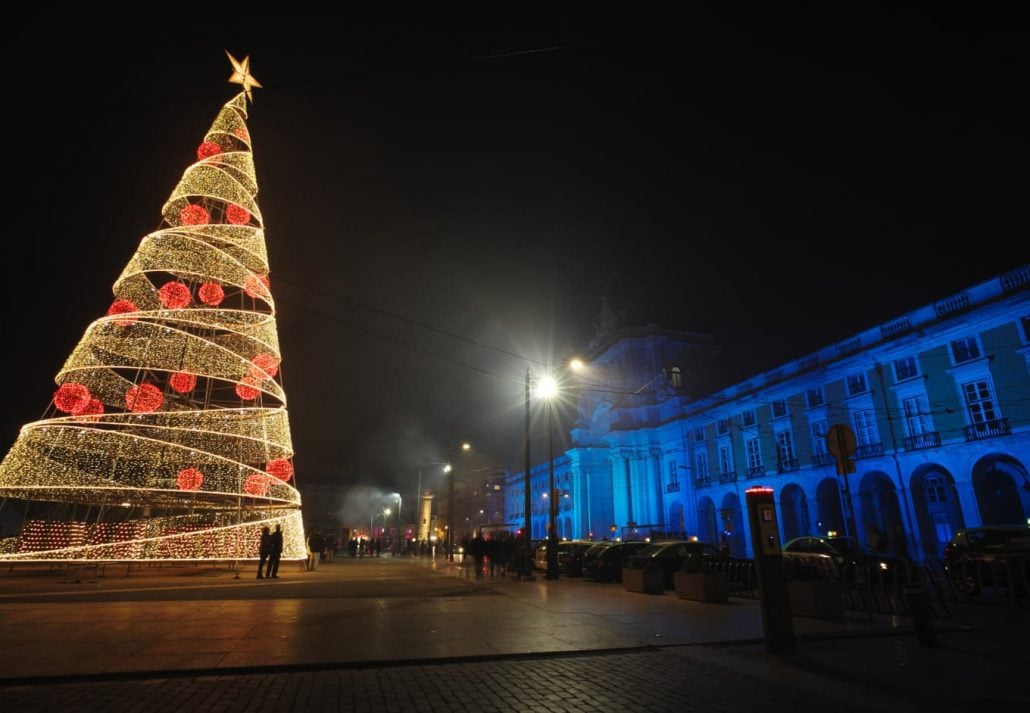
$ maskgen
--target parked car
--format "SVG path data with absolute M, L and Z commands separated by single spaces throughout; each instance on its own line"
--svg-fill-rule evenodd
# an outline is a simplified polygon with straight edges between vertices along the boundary
M 706 562 L 726 562 L 735 560 L 712 544 L 689 540 L 665 540 L 652 543 L 629 557 L 626 566 L 632 568 L 658 567 L 664 573 L 665 589 L 674 589 L 674 575 L 677 571 L 700 572 Z
M 574 540 L 560 543 L 558 551 L 558 568 L 560 573 L 569 576 L 582 576 L 583 554 L 596 543 L 589 540 Z
M 632 540 L 628 541 L 606 541 L 595 544 L 583 553 L 582 571 L 583 577 L 587 577 L 600 581 L 622 581 L 622 569 L 628 558 L 650 544 L 643 540 Z
M 1012 586 L 1024 593 L 1030 590 L 1030 525 L 984 526 L 959 530 L 945 547 L 944 562 L 949 578 L 958 590 L 968 594 L 976 594 L 985 586 Z
M 914 575 L 914 564 L 906 558 L 879 551 L 860 543 L 853 537 L 834 535 L 822 536 L 805 536 L 792 539 L 783 545 L 784 569 L 788 576 L 799 578 L 821 578 L 836 579 L 848 584 L 860 586 L 873 586 L 879 584 L 899 584 L 910 580 Z
M 574 553 L 581 548 L 584 550 L 594 543 L 590 541 L 580 540 L 566 540 L 558 542 L 557 555 L 557 560 L 560 572 L 578 575 L 580 563 L 578 554 L 573 554 L 573 560 L 564 566 L 568 571 L 562 569 L 562 563 L 568 556 L 570 552 Z M 547 556 L 548 546 L 547 541 L 543 540 L 534 552 L 534 568 L 543 571 L 547 571 Z

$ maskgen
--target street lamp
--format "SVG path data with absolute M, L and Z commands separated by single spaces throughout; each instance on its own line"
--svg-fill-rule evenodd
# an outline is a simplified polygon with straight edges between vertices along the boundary
M 549 512 L 548 521 L 547 567 L 546 579 L 556 581 L 559 577 L 557 554 L 558 542 L 556 523 L 558 500 L 555 494 L 553 441 L 553 423 L 554 399 L 558 393 L 558 384 L 552 376 L 548 375 L 540 379 L 538 387 L 538 395 L 546 401 L 548 442 L 549 478 L 548 503 Z
M 455 474 L 453 471 L 453 466 L 449 465 L 444 470 L 449 474 L 448 489 L 448 560 L 453 562 L 454 558 L 454 517 L 455 513 L 454 484 Z M 460 446 L 461 450 L 468 452 L 471 448 L 471 445 L 464 441 Z M 452 445 L 452 452 L 454 448 Z
M 522 568 L 521 577 L 527 580 L 532 579 L 531 521 L 531 483 L 530 470 L 531 466 L 530 447 L 530 407 L 531 371 L 527 364 L 525 376 L 525 414 L 524 437 L 524 516 Z
M 402 530 L 403 526 L 402 519 L 402 497 L 399 491 L 391 494 L 396 497 L 398 505 L 397 512 L 397 528 L 399 541 L 397 545 L 402 548 L 404 544 L 404 534 Z

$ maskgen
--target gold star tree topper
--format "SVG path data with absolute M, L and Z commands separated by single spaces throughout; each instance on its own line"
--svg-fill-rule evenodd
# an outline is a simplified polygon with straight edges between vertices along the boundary
M 231 83 L 236 83 L 241 85 L 249 101 L 253 102 L 251 88 L 262 88 L 262 85 L 250 74 L 249 59 L 249 55 L 243 58 L 242 62 L 238 60 L 230 53 L 226 49 L 226 53 L 232 64 L 234 71 L 228 81 Z

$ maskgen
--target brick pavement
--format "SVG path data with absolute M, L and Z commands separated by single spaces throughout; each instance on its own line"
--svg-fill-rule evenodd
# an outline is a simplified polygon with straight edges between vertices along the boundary
M 582 712 L 611 711 L 679 712 L 688 709 L 711 711 L 759 710 L 770 705 L 800 713 L 925 710 L 914 701 L 902 701 L 844 687 L 836 691 L 809 690 L 793 679 L 776 680 L 748 673 L 702 647 L 680 647 L 619 654 L 568 655 L 400 666 L 380 666 L 297 672 L 272 671 L 216 676 L 160 677 L 86 683 L 10 686 L 0 692 L 5 710 L 29 713 L 59 710 L 163 713 L 200 712 L 399 711 L 495 713 L 554 711 Z
M 850 622 L 807 622 L 797 618 L 798 654 L 771 656 L 754 637 L 752 602 L 730 607 L 683 602 L 670 595 L 635 595 L 607 585 L 591 587 L 580 581 L 539 582 L 457 581 L 468 577 L 460 568 L 440 566 L 430 592 L 453 595 L 480 586 L 485 597 L 442 596 L 446 605 L 459 598 L 469 607 L 488 610 L 514 606 L 522 617 L 539 610 L 552 625 L 554 616 L 575 617 L 578 627 L 600 631 L 558 650 L 479 651 L 477 642 L 479 619 L 468 619 L 471 628 L 447 643 L 453 647 L 465 636 L 473 652 L 446 659 L 447 646 L 423 661 L 405 661 L 378 641 L 383 658 L 376 661 L 359 654 L 345 660 L 338 647 L 309 658 L 281 658 L 248 666 L 215 666 L 208 670 L 135 670 L 129 665 L 95 669 L 79 681 L 55 676 L 12 678 L 10 665 L 0 675 L 0 700 L 5 711 L 235 711 L 337 710 L 348 711 L 680 711 L 701 705 L 707 711 L 772 708 L 796 711 L 947 711 L 989 707 L 994 710 L 1015 710 L 1030 704 L 1024 678 L 1030 659 L 1023 642 L 1030 625 L 1028 609 L 969 607 L 953 620 L 939 623 L 940 648 L 921 647 L 906 620 L 862 627 Z M 35 584 L 0 579 L 0 626 L 7 648 L 18 629 L 17 614 L 32 610 L 43 620 L 47 612 L 68 611 L 65 638 L 71 642 L 87 622 L 58 598 L 47 605 L 37 601 L 55 597 L 53 581 Z M 126 602 L 121 599 L 172 591 L 183 584 L 146 585 L 130 578 L 107 591 L 117 609 L 123 618 L 139 606 L 157 606 L 152 602 Z M 271 590 L 234 590 L 235 583 L 220 581 L 188 589 L 189 606 L 244 606 L 253 602 L 220 602 L 220 598 Z M 401 623 L 422 605 L 416 598 L 402 598 L 394 608 L 376 602 L 381 616 L 370 629 L 352 617 L 347 623 L 361 637 L 371 636 L 383 622 Z M 359 570 L 333 565 L 297 585 L 313 597 L 330 597 L 341 585 L 330 578 Z M 579 653 L 574 643 L 609 642 L 616 650 Z M 366 564 L 378 578 L 401 571 L 397 563 Z M 328 625 L 334 611 L 318 598 L 311 601 Z M 102 599 L 101 595 L 84 592 L 71 599 Z M 380 636 L 387 640 L 400 629 L 380 629 Z M 52 640 L 60 665 L 61 640 Z M 668 636 L 647 633 L 664 626 Z M 34 590 L 22 597 L 11 588 Z M 183 638 L 159 641 L 165 647 Z M 142 586 L 138 595 L 127 590 Z

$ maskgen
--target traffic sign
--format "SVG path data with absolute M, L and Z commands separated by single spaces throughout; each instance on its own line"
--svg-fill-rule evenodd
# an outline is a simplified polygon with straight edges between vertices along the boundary
M 854 456 L 856 448 L 856 438 L 853 430 L 847 424 L 836 424 L 831 427 L 826 435 L 827 447 L 830 453 L 838 458 Z
M 832 426 L 826 435 L 827 450 L 836 458 L 838 475 L 842 475 L 855 472 L 853 457 L 856 450 L 856 438 L 853 430 L 846 424 L 840 423 Z

